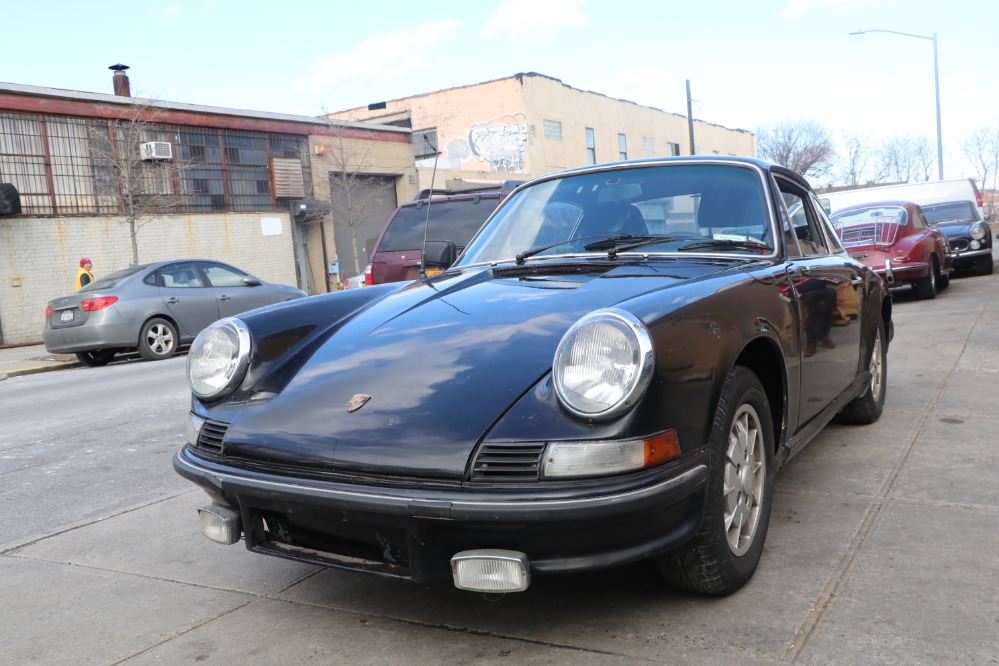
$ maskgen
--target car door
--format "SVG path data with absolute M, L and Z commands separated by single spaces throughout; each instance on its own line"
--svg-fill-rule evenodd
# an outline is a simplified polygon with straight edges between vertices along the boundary
M 265 287 L 255 278 L 231 266 L 216 262 L 199 262 L 199 265 L 211 286 L 217 303 L 220 318 L 236 315 L 246 311 L 272 303 L 274 299 Z
M 206 284 L 193 262 L 186 261 L 168 264 L 160 268 L 158 281 L 161 297 L 167 309 L 180 328 L 182 337 L 192 337 L 219 318 L 219 310 L 213 289 Z
M 793 287 L 798 316 L 800 398 L 797 419 L 799 426 L 808 422 L 846 390 L 856 378 L 860 356 L 861 295 L 864 279 L 860 268 L 849 257 L 840 244 L 823 209 L 813 194 L 788 180 L 777 178 L 779 188 L 790 215 L 801 256 L 791 258 L 788 264 L 788 276 Z

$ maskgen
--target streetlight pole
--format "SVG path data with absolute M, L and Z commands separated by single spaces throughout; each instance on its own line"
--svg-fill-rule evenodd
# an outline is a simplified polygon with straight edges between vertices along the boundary
M 938 62 L 937 33 L 933 31 L 932 36 L 928 36 L 889 30 L 873 29 L 875 30 L 860 30 L 849 33 L 851 35 L 858 35 L 875 32 L 882 32 L 929 40 L 933 41 L 934 71 L 936 114 L 937 155 L 938 159 L 938 176 L 939 180 L 944 180 L 941 124 L 939 79 Z

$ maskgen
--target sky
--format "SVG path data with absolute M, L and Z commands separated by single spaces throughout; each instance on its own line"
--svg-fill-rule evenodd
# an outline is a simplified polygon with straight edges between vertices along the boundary
M 133 95 L 167 101 L 282 113 L 310 115 L 531 72 L 560 79 L 565 85 L 687 115 L 686 82 L 690 83 L 694 118 L 749 131 L 781 121 L 814 120 L 827 127 L 837 141 L 844 135 L 862 136 L 873 144 L 894 134 L 926 138 L 935 152 L 934 32 L 937 46 L 945 178 L 974 176 L 959 147 L 972 130 L 999 123 L 999 85 L 994 84 L 997 50 L 991 35 L 999 20 L 998 0 L 533 0 L 366 0 L 360 3 L 239 0 L 32 0 L 0 0 L 0 82 L 112 94 L 110 65 L 127 64 Z

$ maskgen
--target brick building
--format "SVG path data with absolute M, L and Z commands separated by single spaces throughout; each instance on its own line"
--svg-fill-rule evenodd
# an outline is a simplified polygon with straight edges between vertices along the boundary
M 70 292 L 81 256 L 91 258 L 97 276 L 127 267 L 136 254 L 139 263 L 182 257 L 207 257 L 232 263 L 268 281 L 296 284 L 312 294 L 340 288 L 340 281 L 364 270 L 367 250 L 398 201 L 412 198 L 417 188 L 410 131 L 404 128 L 132 98 L 123 65 L 114 67 L 115 96 L 0 83 L 0 182 L 13 183 L 21 194 L 22 214 L 0 217 L 0 345 L 40 341 L 47 301 Z M 126 205 L 157 202 L 155 206 L 141 209 L 133 240 Z M 123 180 L 133 167 L 138 184 L 130 189 Z

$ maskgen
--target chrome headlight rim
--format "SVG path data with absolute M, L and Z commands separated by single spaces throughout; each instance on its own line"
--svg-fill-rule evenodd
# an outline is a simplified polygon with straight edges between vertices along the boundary
M 651 335 L 643 322 L 630 312 L 614 308 L 608 308 L 594 311 L 579 319 L 566 331 L 557 347 L 553 362 L 553 383 L 556 395 L 561 405 L 575 417 L 591 421 L 606 421 L 618 416 L 634 407 L 649 385 L 654 367 L 654 348 Z M 560 372 L 562 366 L 559 361 L 566 349 L 580 329 L 601 322 L 610 322 L 621 330 L 627 330 L 631 336 L 631 342 L 635 347 L 639 365 L 632 381 L 616 402 L 603 409 L 594 411 L 583 409 L 574 404 L 564 385 L 564 380 Z
M 220 399 L 231 393 L 243 379 L 248 369 L 252 339 L 248 328 L 243 321 L 234 316 L 216 321 L 200 332 L 191 345 L 187 359 L 187 372 L 188 384 L 193 393 L 201 399 L 207 401 L 212 401 Z M 211 390 L 203 390 L 192 376 L 192 371 L 197 370 L 196 365 L 204 360 L 201 354 L 208 339 L 216 330 L 225 328 L 235 334 L 236 346 L 226 365 L 223 382 Z
M 980 224 L 975 224 L 970 227 L 969 231 L 969 235 L 971 239 L 980 241 L 985 238 L 988 234 L 984 225 Z

